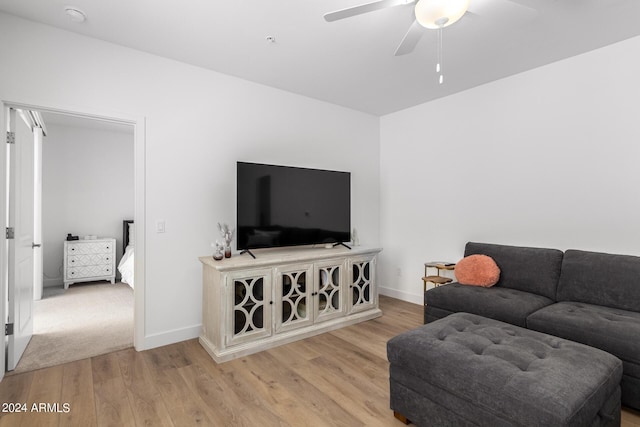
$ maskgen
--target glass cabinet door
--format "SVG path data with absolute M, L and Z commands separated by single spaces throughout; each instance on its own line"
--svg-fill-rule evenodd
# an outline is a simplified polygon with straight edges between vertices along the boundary
M 314 293 L 315 309 L 315 320 L 320 321 L 335 318 L 343 315 L 345 306 L 344 299 L 344 282 L 345 262 L 336 260 L 331 261 L 316 263 L 315 270 L 316 289 Z
M 279 332 L 308 325 L 313 322 L 313 313 L 312 296 L 313 286 L 312 273 L 313 269 L 312 264 L 302 264 L 304 265 L 287 266 L 276 269 L 276 304 L 275 323 L 276 333 Z
M 350 312 L 365 310 L 369 309 L 376 304 L 376 290 L 374 289 L 375 259 L 370 257 L 365 258 L 356 258 L 349 261 L 349 269 L 350 275 L 349 279 L 350 287 L 349 293 L 350 297 Z
M 271 335 L 271 309 L 273 302 L 271 288 L 271 269 L 230 274 L 227 280 L 229 316 L 227 335 L 227 345 L 236 344 L 261 337 Z

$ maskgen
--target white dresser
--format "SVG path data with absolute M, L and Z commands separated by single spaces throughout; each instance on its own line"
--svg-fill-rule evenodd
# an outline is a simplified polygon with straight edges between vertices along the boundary
M 100 238 L 102 239 L 86 240 L 65 241 L 64 246 L 63 273 L 65 290 L 71 284 L 78 282 L 105 280 L 109 280 L 112 284 L 115 283 L 115 250 L 116 242 L 114 238 Z

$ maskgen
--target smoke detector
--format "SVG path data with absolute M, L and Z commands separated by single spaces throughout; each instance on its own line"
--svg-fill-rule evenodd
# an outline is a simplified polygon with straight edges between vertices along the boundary
M 71 21 L 77 23 L 81 23 L 85 22 L 86 18 L 86 14 L 78 8 L 70 6 L 66 6 L 68 7 L 65 7 L 65 12 Z

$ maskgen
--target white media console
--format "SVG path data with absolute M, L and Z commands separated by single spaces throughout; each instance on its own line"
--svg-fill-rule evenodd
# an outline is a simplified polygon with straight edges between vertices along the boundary
M 256 259 L 246 254 L 218 261 L 209 256 L 199 258 L 203 265 L 203 326 L 199 341 L 216 362 L 222 362 L 311 336 L 378 317 L 382 314 L 378 306 L 378 295 L 376 281 L 376 261 L 380 248 L 355 247 L 351 250 L 339 246 L 331 249 L 307 247 L 280 249 L 268 249 L 255 251 Z

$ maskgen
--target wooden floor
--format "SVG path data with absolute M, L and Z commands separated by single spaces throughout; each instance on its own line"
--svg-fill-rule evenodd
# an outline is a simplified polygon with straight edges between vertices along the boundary
M 386 340 L 398 334 L 421 324 L 422 310 L 420 306 L 381 296 L 380 303 L 384 315 L 380 318 L 307 339 L 222 364 L 216 364 L 195 340 L 141 352 L 131 349 L 31 372 L 8 376 L 0 383 L 0 426 L 198 426 L 402 426 L 389 409 L 388 363 L 386 359 Z M 640 413 L 623 409 L 623 427 L 640 427 Z M 5 412 L 16 410 L 16 405 L 27 412 Z

